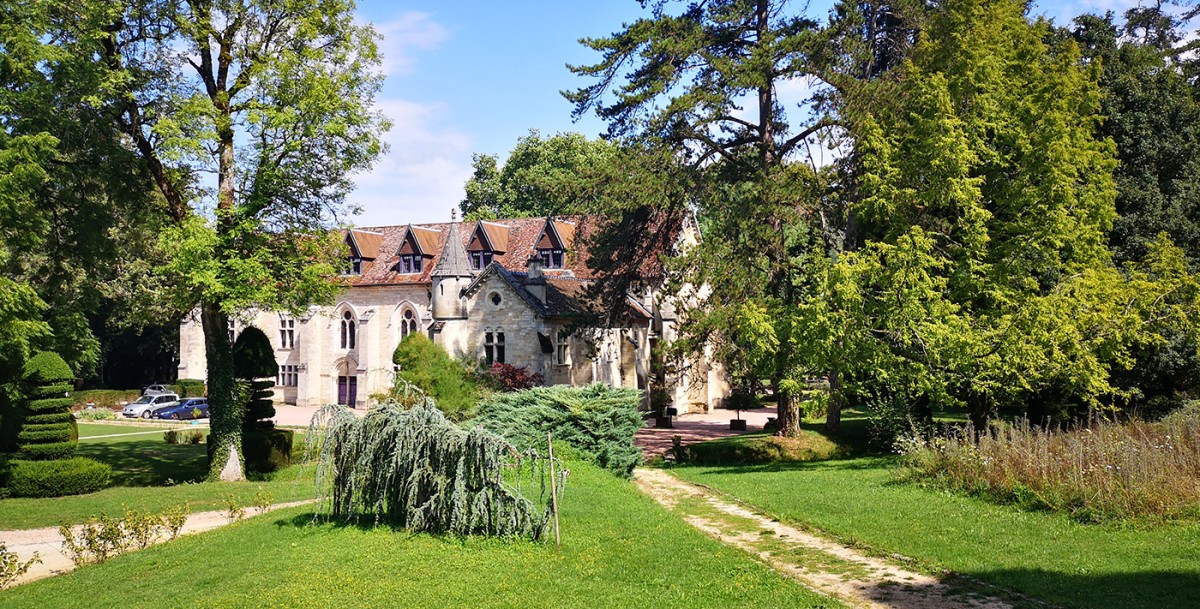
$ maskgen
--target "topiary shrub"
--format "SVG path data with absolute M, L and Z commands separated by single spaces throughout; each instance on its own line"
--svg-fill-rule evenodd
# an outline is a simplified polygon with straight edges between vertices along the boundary
M 555 440 L 567 442 L 600 465 L 624 477 L 630 477 L 633 468 L 641 461 L 641 451 L 632 443 L 636 432 L 642 427 L 643 419 L 638 409 L 641 402 L 641 392 L 628 388 L 612 388 L 597 383 L 586 387 L 537 387 L 519 392 L 495 394 L 484 400 L 479 407 L 479 416 L 471 422 L 498 434 L 522 449 L 546 446 L 546 432 L 551 432 Z
M 25 419 L 17 436 L 18 453 L 22 459 L 35 460 L 58 459 L 69 456 L 74 452 L 77 440 L 76 422 L 70 411 L 71 400 L 68 396 L 73 386 L 74 375 L 69 367 L 60 356 L 52 352 L 42 352 L 27 360 L 22 372 L 22 384 L 26 398 L 24 406 Z
M 406 383 L 415 386 L 435 401 L 437 405 L 451 420 L 460 421 L 469 418 L 479 400 L 481 392 L 474 378 L 460 362 L 454 359 L 441 347 L 422 334 L 409 334 L 394 351 L 393 362 L 399 366 L 396 382 L 398 389 Z M 399 389 L 393 391 L 393 397 L 400 398 Z
M 9 496 L 37 498 L 42 497 L 56 497 L 89 493 L 105 488 L 110 483 L 112 471 L 109 465 L 83 457 L 45 461 L 33 461 L 15 460 L 11 462 L 6 485 Z
M 273 403 L 273 389 L 278 371 L 278 365 L 275 359 L 274 351 L 267 336 L 258 328 L 251 326 L 241 332 L 233 347 L 234 367 L 234 375 L 248 387 L 247 401 L 245 409 L 244 425 L 248 428 L 269 428 L 274 426 L 268 421 L 276 415 Z
M 206 394 L 206 385 L 204 380 L 194 379 L 178 379 L 175 384 L 178 388 L 180 397 L 204 397 Z
M 268 473 L 290 464 L 293 436 L 292 431 L 274 430 L 274 425 L 270 420 L 276 413 L 273 402 L 273 389 L 278 370 L 273 348 L 267 336 L 256 327 L 247 327 L 239 336 L 233 347 L 234 373 L 245 389 L 244 432 L 242 440 L 244 461 L 248 472 Z

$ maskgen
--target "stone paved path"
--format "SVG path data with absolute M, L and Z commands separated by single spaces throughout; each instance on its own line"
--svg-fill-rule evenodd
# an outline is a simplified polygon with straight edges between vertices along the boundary
M 10 552 L 16 552 L 22 561 L 28 560 L 36 553 L 42 562 L 32 566 L 28 572 L 17 581 L 17 585 L 31 581 L 62 574 L 74 570 L 75 566 L 71 559 L 62 551 L 62 538 L 57 527 L 35 529 L 0 531 L 0 542 L 4 543 Z M 234 522 L 225 510 L 216 510 L 190 514 L 179 535 L 193 534 L 218 528 Z M 256 508 L 247 508 L 246 516 L 249 517 L 281 509 L 314 503 L 314 499 L 272 505 L 261 511 Z M 159 543 L 168 541 L 167 537 L 161 537 L 152 543 Z
M 722 499 L 714 492 L 683 481 L 662 470 L 639 468 L 635 473 L 635 481 L 642 490 L 696 528 L 725 543 L 749 552 L 776 570 L 818 592 L 835 598 L 853 607 L 905 609 L 1013 609 L 1010 604 L 961 586 L 953 586 L 935 577 L 909 570 L 763 516 L 735 503 Z
M 674 418 L 674 428 L 661 429 L 653 427 L 653 418 L 648 421 L 648 426 L 640 430 L 635 437 L 634 442 L 643 452 L 648 461 L 662 456 L 672 449 L 673 436 L 679 435 L 683 445 L 717 439 L 752 432 L 761 431 L 768 418 L 776 416 L 775 408 L 762 408 L 741 412 L 741 417 L 747 421 L 747 431 L 733 431 L 729 429 L 729 421 L 736 416 L 733 411 L 720 409 L 709 413 L 686 414 Z

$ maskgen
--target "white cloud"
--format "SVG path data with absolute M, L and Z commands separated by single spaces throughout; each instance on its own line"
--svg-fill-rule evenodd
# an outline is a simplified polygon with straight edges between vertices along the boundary
M 383 56 L 382 67 L 385 74 L 402 74 L 410 71 L 415 62 L 414 52 L 420 50 L 429 50 L 435 48 L 449 37 L 448 30 L 432 19 L 428 13 L 409 11 L 388 22 L 375 24 L 375 29 L 383 37 L 378 46 Z
M 362 208 L 363 213 L 353 218 L 353 223 L 360 226 L 392 225 L 413 222 L 449 221 L 451 211 L 464 196 L 463 185 L 472 173 L 470 161 L 473 139 L 445 123 L 446 109 L 438 104 L 422 104 L 401 99 L 385 99 L 377 101 L 377 108 L 393 121 L 392 129 L 383 137 L 391 149 L 370 172 L 359 175 L 355 180 L 357 188 L 349 200 Z

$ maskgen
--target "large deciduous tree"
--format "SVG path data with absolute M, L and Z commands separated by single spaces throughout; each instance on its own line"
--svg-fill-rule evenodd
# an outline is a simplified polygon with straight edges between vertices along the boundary
M 165 261 L 148 269 L 159 299 L 177 312 L 197 309 L 205 336 L 214 459 L 209 477 L 242 478 L 241 438 L 242 418 L 237 402 L 227 322 L 231 313 L 250 307 L 296 308 L 330 297 L 338 287 L 332 280 L 340 247 L 327 230 L 348 211 L 343 198 L 351 190 L 350 174 L 368 167 L 383 149 L 378 134 L 387 124 L 371 105 L 381 82 L 374 30 L 355 21 L 352 1 L 333 0 L 127 0 L 123 2 L 32 2 L 54 16 L 29 38 L 89 60 L 86 82 L 73 83 L 89 91 L 77 108 L 96 112 L 115 128 L 156 190 L 166 217 L 157 251 Z
M 464 220 L 545 216 L 578 213 L 581 190 L 586 189 L 587 176 L 611 161 L 616 153 L 616 146 L 602 139 L 590 140 L 578 133 L 563 133 L 545 138 L 535 129 L 520 138 L 501 168 L 495 155 L 473 154 L 473 174 L 465 186 L 466 196 L 459 204 Z

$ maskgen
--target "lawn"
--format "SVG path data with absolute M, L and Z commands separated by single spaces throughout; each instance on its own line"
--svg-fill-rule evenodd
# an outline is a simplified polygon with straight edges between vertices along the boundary
M 79 436 L 82 441 L 92 437 L 120 434 L 142 433 L 149 436 L 148 432 L 152 432 L 156 431 L 159 433 L 169 427 L 163 426 L 125 425 L 106 423 L 79 423 Z
M 0 605 L 8 609 L 30 608 L 247 607 L 331 608 L 346 607 L 596 607 L 710 608 L 757 607 L 842 607 L 839 603 L 818 596 L 751 559 L 748 555 L 704 536 L 639 493 L 633 485 L 585 463 L 571 463 L 571 477 L 562 504 L 563 544 L 452 538 L 335 524 L 311 525 L 310 508 L 295 508 L 262 516 L 214 532 L 188 537 L 69 574 L 0 592 Z
M 864 458 L 839 461 L 732 467 L 677 467 L 671 473 L 728 493 L 782 520 L 820 529 L 830 535 L 884 554 L 897 553 L 914 558 L 929 571 L 943 568 L 1068 607 L 1117 609 L 1131 607 L 1192 608 L 1200 597 L 1200 522 L 1144 530 L 1079 524 L 1060 514 L 1027 511 L 894 481 L 891 458 Z
M 0 500 L 0 530 L 34 528 L 81 522 L 100 513 L 121 514 L 125 505 L 132 509 L 157 512 L 188 501 L 192 512 L 221 508 L 229 495 L 235 495 L 240 506 L 250 505 L 254 496 L 262 489 L 273 495 L 277 502 L 311 498 L 313 493 L 311 472 L 304 472 L 297 465 L 257 480 L 235 484 L 201 483 L 207 468 L 206 444 L 174 445 L 165 443 L 160 429 L 152 433 L 90 439 L 82 439 L 75 454 L 107 463 L 113 467 L 113 487 L 88 495 L 38 499 L 13 498 Z M 108 435 L 114 427 L 121 433 L 148 431 L 152 428 L 87 423 L 80 425 L 81 435 Z M 302 445 L 297 435 L 297 450 Z

